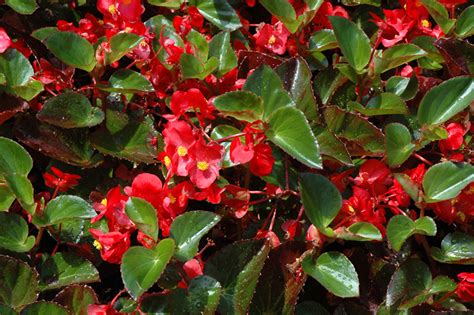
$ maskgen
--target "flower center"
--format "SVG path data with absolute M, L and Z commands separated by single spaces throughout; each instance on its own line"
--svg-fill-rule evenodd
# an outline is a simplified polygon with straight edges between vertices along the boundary
M 276 41 L 276 37 L 273 35 L 272 34 L 268 41 L 269 46 L 270 45 L 273 45 Z
M 169 168 L 169 167 L 171 164 L 171 158 L 170 160 L 169 156 L 165 156 L 164 159 L 164 163 L 167 168 Z
M 96 249 L 100 251 L 101 249 L 102 251 L 102 246 L 98 240 L 94 240 L 93 245 Z
M 102 198 L 101 204 L 105 206 L 107 206 L 107 200 L 105 197 L 103 200 Z
M 197 166 L 198 169 L 202 171 L 206 171 L 209 167 L 209 164 L 207 162 L 203 161 L 198 161 Z
M 108 11 L 113 15 L 115 15 L 117 12 L 116 6 L 113 4 L 112 4 L 108 7 Z
M 175 203 L 177 199 L 170 193 L 168 195 L 169 200 L 170 198 L 170 203 L 173 204 Z
M 187 149 L 185 147 L 181 146 L 179 146 L 177 150 L 178 155 L 182 157 L 186 156 L 187 154 Z
M 429 25 L 429 21 L 425 19 L 424 21 L 423 19 L 421 23 L 423 27 L 428 28 L 430 24 Z

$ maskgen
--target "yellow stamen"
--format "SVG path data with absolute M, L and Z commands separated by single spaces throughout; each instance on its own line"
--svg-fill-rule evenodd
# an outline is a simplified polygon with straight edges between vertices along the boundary
M 169 200 L 170 198 L 170 203 L 173 204 L 175 203 L 177 199 L 170 193 L 168 195 Z
M 115 15 L 117 12 L 116 6 L 113 4 L 112 4 L 108 7 L 108 11 L 113 15 Z
M 96 249 L 100 251 L 101 249 L 102 251 L 102 246 L 98 240 L 94 240 L 93 245 Z
M 133 31 L 134 30 L 130 27 L 127 27 L 123 30 L 128 33 L 129 33 Z
M 167 168 L 169 168 L 171 164 L 171 159 L 167 156 L 165 156 L 164 159 L 164 163 Z
M 182 146 L 180 146 L 177 148 L 177 152 L 179 156 L 183 157 L 187 155 L 187 153 L 188 153 L 186 148 Z
M 147 42 L 144 40 L 140 42 L 140 46 L 145 47 L 147 46 Z
M 350 212 L 354 213 L 355 211 L 353 207 L 349 205 L 348 208 Z
M 102 198 L 101 204 L 105 206 L 107 206 L 107 200 L 105 197 L 103 200 Z
M 425 19 L 424 21 L 423 19 L 421 23 L 423 27 L 428 28 L 430 26 L 429 21 Z
M 269 46 L 270 45 L 273 45 L 276 41 L 276 37 L 273 35 L 272 34 L 268 41 Z
M 207 162 L 203 161 L 199 161 L 197 164 L 197 168 L 202 171 L 206 171 L 209 167 L 209 164 Z

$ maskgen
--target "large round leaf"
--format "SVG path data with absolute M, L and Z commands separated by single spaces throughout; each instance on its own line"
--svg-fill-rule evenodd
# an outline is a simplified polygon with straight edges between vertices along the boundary
M 199 240 L 216 225 L 222 217 L 211 212 L 205 211 L 192 211 L 182 214 L 173 220 L 170 230 L 170 236 L 176 241 L 176 251 L 174 256 L 179 260 L 186 261 L 194 257 L 198 251 Z
M 174 254 L 175 247 L 175 243 L 173 239 L 164 239 L 153 249 L 149 249 L 139 246 L 130 247 L 122 258 L 121 273 L 123 282 L 125 287 L 132 297 L 136 300 L 154 284 L 160 277 L 166 266 Z
M 26 252 L 30 250 L 33 246 L 35 242 L 35 236 L 28 236 L 28 226 L 25 220 L 20 216 L 14 213 L 0 212 L 0 246 L 8 250 L 16 252 Z
M 25 263 L 19 260 L 4 256 L 0 256 L 0 303 L 10 306 L 13 308 L 18 308 L 24 305 L 34 302 L 37 298 L 38 278 L 37 272 Z
M 84 70 L 89 72 L 93 70 L 96 64 L 95 53 L 93 46 L 85 39 L 76 33 L 70 32 L 58 32 L 53 34 L 46 39 L 46 45 L 51 52 L 59 59 L 66 64 L 70 66 Z
M 218 110 L 224 114 L 235 118 L 239 120 L 243 120 L 249 122 L 253 122 L 257 120 L 262 119 L 264 109 L 263 102 L 262 98 L 251 92 L 245 91 L 233 91 L 218 96 L 214 99 L 213 103 L 217 110 Z
M 87 286 L 73 285 L 67 287 L 60 292 L 55 296 L 54 301 L 59 304 L 62 305 L 75 315 L 88 315 L 88 306 L 91 304 L 98 304 L 98 299 L 93 289 Z
M 62 195 L 50 201 L 45 208 L 43 214 L 36 214 L 33 218 L 33 223 L 37 226 L 48 226 L 61 223 L 67 221 L 81 218 L 86 219 L 91 218 L 97 215 L 93 207 L 83 199 L 77 196 L 69 195 Z
M 303 271 L 313 277 L 329 291 L 337 296 L 345 298 L 359 296 L 359 281 L 357 273 L 351 261 L 344 254 L 337 252 L 327 252 L 318 257 L 318 259 L 314 262 L 311 256 L 307 256 L 302 263 Z

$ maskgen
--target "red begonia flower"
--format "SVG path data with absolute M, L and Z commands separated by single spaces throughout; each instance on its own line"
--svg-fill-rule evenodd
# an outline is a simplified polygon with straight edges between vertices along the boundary
M 372 193 L 378 195 L 383 193 L 387 190 L 386 185 L 390 185 L 393 181 L 389 178 L 391 174 L 390 170 L 385 164 L 378 160 L 374 159 L 367 160 L 360 168 L 358 176 L 354 180 L 355 185 L 367 189 Z
M 130 230 L 134 226 L 125 212 L 125 205 L 128 199 L 128 196 L 122 194 L 119 185 L 109 190 L 105 199 L 100 203 L 94 204 L 94 209 L 100 213 L 97 216 L 91 219 L 91 223 L 95 223 L 105 216 L 107 219 L 108 226 L 110 231 L 118 231 L 122 232 Z
M 327 16 L 338 16 L 343 17 L 347 19 L 350 17 L 347 12 L 343 7 L 339 6 L 334 7 L 329 1 L 325 1 L 320 7 L 312 21 L 313 25 L 314 25 L 316 30 L 325 29 L 332 29 L 332 26 Z
M 443 4 L 445 7 L 449 9 L 458 5 L 459 5 L 463 4 L 467 2 L 467 0 L 439 0 L 439 2 Z
M 230 147 L 230 158 L 233 163 L 239 163 L 244 164 L 249 162 L 254 156 L 253 143 L 251 142 L 244 145 L 240 139 L 240 137 L 237 137 L 232 140 Z
M 458 276 L 457 276 L 460 281 L 456 289 L 456 293 L 460 299 L 464 301 L 465 302 L 470 302 L 474 301 L 474 273 L 469 273 L 465 272 L 458 274 Z
M 286 221 L 281 225 L 281 229 L 285 232 L 285 238 L 289 240 L 293 240 L 295 237 L 299 237 L 301 235 L 302 231 L 302 225 L 300 221 L 291 219 Z
M 162 133 L 164 138 L 166 156 L 163 159 L 169 171 L 173 174 L 175 173 L 180 176 L 187 176 L 188 174 L 187 166 L 191 161 L 188 151 L 192 144 L 196 141 L 196 137 L 190 125 L 183 121 L 169 121 Z
M 71 188 L 77 185 L 79 180 L 82 176 L 67 173 L 63 172 L 55 167 L 51 167 L 50 171 L 51 170 L 53 174 L 49 173 L 44 173 L 43 176 L 45 183 L 45 185 L 51 188 L 58 188 L 58 191 L 65 192 Z
M 463 137 L 467 130 L 464 129 L 463 125 L 462 125 L 458 123 L 451 123 L 446 127 L 446 131 L 448 132 L 448 138 L 443 140 L 439 140 L 439 147 L 441 151 L 441 152 L 445 153 L 449 151 L 456 150 L 460 149 L 462 145 L 464 140 Z
M 370 13 L 374 19 L 373 21 L 379 28 L 383 32 L 381 33 L 382 41 L 381 39 L 382 44 L 386 47 L 390 47 L 401 41 L 405 39 L 408 33 L 413 27 L 417 22 L 411 18 L 406 14 L 405 10 L 399 9 L 393 10 L 383 10 L 385 16 L 385 20 L 372 13 Z
M 428 18 L 429 14 L 427 10 L 423 5 L 421 1 L 422 0 L 399 0 L 399 1 L 401 5 L 405 10 L 407 15 L 413 19 L 417 20 L 417 21 L 421 20 L 425 20 Z
M 235 217 L 239 219 L 243 217 L 247 213 L 249 206 L 250 194 L 248 189 L 240 187 L 236 185 L 227 185 L 223 197 L 222 203 L 227 206 L 231 207 L 234 211 Z
M 258 47 L 265 48 L 277 54 L 284 54 L 286 50 L 286 44 L 288 37 L 291 34 L 281 22 L 277 22 L 275 25 L 265 24 L 258 29 L 255 35 L 253 35 L 254 38 Z
M 275 160 L 273 157 L 272 152 L 270 145 L 263 143 L 258 143 L 254 148 L 254 156 L 250 162 L 250 170 L 254 175 L 259 176 L 265 176 L 269 175 L 272 171 Z
M 117 311 L 109 304 L 106 305 L 90 304 L 87 309 L 87 314 L 90 315 L 120 315 L 123 314 Z
M 0 27 L 0 53 L 2 53 L 4 52 L 11 46 L 12 42 L 10 38 L 4 29 Z
M 259 230 L 256 235 L 255 238 L 258 239 L 268 239 L 270 244 L 271 248 L 275 248 L 279 246 L 281 243 L 277 235 L 273 231 L 265 230 Z
M 215 142 L 207 144 L 202 140 L 196 142 L 190 147 L 189 151 L 192 161 L 188 163 L 187 168 L 191 182 L 201 189 L 208 188 L 216 179 L 219 173 L 220 165 L 223 155 L 223 147 Z
M 135 177 L 132 183 L 132 186 L 125 189 L 125 192 L 130 196 L 142 198 L 152 204 L 156 208 L 160 208 L 162 199 L 161 197 L 162 187 L 162 183 L 160 179 L 156 175 L 148 173 L 142 173 Z
M 120 263 L 123 255 L 128 249 L 130 246 L 130 233 L 111 232 L 105 233 L 99 230 L 93 229 L 89 229 L 92 236 L 97 242 L 94 242 L 94 244 L 100 251 L 102 259 L 110 263 Z

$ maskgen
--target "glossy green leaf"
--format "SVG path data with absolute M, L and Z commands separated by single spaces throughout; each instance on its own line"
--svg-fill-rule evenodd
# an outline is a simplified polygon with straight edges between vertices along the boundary
M 42 302 L 37 302 L 29 305 L 22 309 L 22 310 L 19 315 L 69 315 L 68 311 L 62 306 L 52 302 L 40 301 Z
M 105 54 L 105 64 L 110 64 L 121 59 L 124 56 L 134 49 L 144 38 L 132 33 L 122 32 L 124 33 L 119 33 L 112 36 L 109 41 L 110 45 L 110 53 Z
M 468 185 L 474 181 L 474 166 L 466 163 L 455 164 L 451 162 L 442 162 L 430 167 L 426 173 L 423 180 L 423 187 L 425 195 L 425 201 L 431 203 L 451 199 L 455 197 Z
M 438 70 L 443 68 L 444 59 L 443 58 L 439 51 L 433 43 L 437 40 L 433 37 L 429 36 L 418 36 L 412 40 L 412 43 L 418 46 L 427 52 L 427 56 L 421 58 L 417 60 L 420 67 L 424 69 L 434 70 Z
M 470 105 L 474 99 L 474 78 L 465 76 L 461 76 L 446 81 L 428 91 L 425 95 L 420 104 L 417 115 L 420 122 L 427 125 L 440 124 L 445 122 L 458 113 L 462 111 Z
M 0 256 L 0 303 L 11 307 L 15 309 L 33 302 L 37 299 L 38 289 L 38 276 L 35 270 L 24 262 L 16 259 L 5 256 Z
M 204 17 L 207 20 L 221 29 L 225 31 L 233 31 L 241 27 L 240 18 L 232 7 L 227 0 L 191 0 L 189 5 L 195 6 Z
M 441 28 L 445 34 L 448 34 L 454 25 L 456 20 L 449 18 L 449 14 L 446 8 L 439 1 L 435 0 L 421 0 L 421 2 L 426 9 L 427 9 L 431 16 Z
M 328 234 L 332 234 L 332 230 L 328 229 L 328 227 L 332 221 L 337 215 L 342 205 L 342 198 L 336 186 L 332 182 L 322 175 L 311 173 L 304 173 L 300 175 L 300 191 L 302 202 L 304 206 L 305 212 L 312 224 L 323 233 Z
M 375 73 L 382 73 L 414 60 L 418 59 L 427 55 L 425 51 L 419 47 L 413 44 L 398 44 L 387 49 L 383 51 L 381 58 L 375 58 Z
M 327 104 L 335 92 L 339 88 L 347 82 L 348 78 L 343 75 L 339 70 L 328 67 L 328 68 L 318 73 L 315 78 L 314 83 L 315 92 L 319 95 L 323 104 Z
M 104 119 L 104 113 L 98 107 L 93 107 L 87 97 L 82 94 L 71 92 L 66 92 L 47 100 L 41 110 L 37 114 L 37 118 L 42 121 L 63 128 L 74 128 L 91 127 L 100 124 Z
M 181 5 L 182 0 L 148 0 L 148 3 L 152 5 L 157 6 L 164 7 L 172 9 L 179 9 Z
M 60 32 L 57 27 L 44 27 L 34 30 L 31 34 L 31 36 L 38 40 L 43 42 L 50 36 L 55 33 Z
M 385 128 L 386 153 L 388 160 L 388 165 L 391 167 L 395 167 L 400 165 L 404 163 L 411 155 L 414 152 L 415 146 L 412 142 L 412 137 L 410 132 L 407 127 L 399 123 L 389 123 Z
M 319 119 L 317 111 L 318 106 L 315 99 L 311 80 L 312 72 L 304 58 L 296 57 L 288 60 L 280 64 L 275 70 L 275 71 L 280 77 L 283 83 L 284 88 L 286 89 L 294 102 L 296 107 L 301 110 L 309 121 L 315 120 Z
M 310 50 L 314 50 L 319 52 L 327 50 L 336 48 L 338 47 L 338 43 L 336 38 L 332 29 L 324 29 L 317 31 L 310 37 L 309 44 L 309 48 Z
M 399 96 L 395 94 L 389 93 L 382 93 L 375 96 L 370 99 L 365 107 L 358 103 L 354 102 L 351 102 L 347 105 L 351 108 L 356 110 L 364 115 L 369 116 L 387 115 L 406 114 L 408 113 L 408 109 L 403 99 Z
M 419 195 L 419 189 L 417 184 L 413 182 L 411 178 L 406 174 L 402 173 L 395 173 L 394 176 L 403 188 L 411 198 L 413 200 L 418 203 Z
M 411 235 L 419 234 L 433 236 L 436 234 L 436 225 L 433 219 L 429 217 L 420 218 L 415 221 L 404 215 L 398 215 L 391 218 L 388 224 L 387 229 L 387 235 L 388 241 L 391 247 L 396 251 L 400 251 L 403 244 Z
M 17 96 L 27 101 L 29 101 L 36 97 L 39 93 L 43 91 L 44 88 L 42 83 L 40 81 L 33 79 L 29 80 L 25 85 L 11 87 L 11 91 Z
M 150 203 L 145 200 L 141 198 L 135 197 L 130 197 L 125 206 L 125 212 L 130 219 L 136 226 L 140 231 L 149 236 L 156 242 L 158 237 L 158 222 L 157 211 Z
M 67 287 L 58 293 L 55 297 L 53 301 L 65 307 L 69 311 L 73 314 L 78 315 L 88 315 L 88 306 L 91 304 L 98 304 L 98 299 L 93 289 L 87 286 L 72 285 Z
M 20 216 L 14 213 L 0 212 L 0 247 L 4 248 L 11 251 L 18 252 L 28 252 L 33 246 L 35 242 L 35 236 L 28 236 L 28 226 L 26 221 Z
M 382 235 L 378 228 L 372 224 L 367 222 L 357 222 L 346 228 L 347 227 L 342 227 L 335 230 L 335 237 L 340 238 L 345 240 L 358 241 L 382 241 Z
M 351 6 L 355 6 L 367 4 L 368 5 L 377 6 L 377 7 L 381 5 L 381 0 L 342 0 L 342 2 L 344 5 Z
M 11 307 L 1 304 L 0 305 L 0 314 L 5 315 L 18 315 L 18 312 L 14 311 Z
M 191 29 L 189 33 L 187 34 L 186 39 L 191 46 L 193 53 L 194 57 L 195 56 L 200 60 L 204 62 L 208 59 L 209 49 L 209 44 L 206 39 L 202 34 L 195 30 Z
M 474 5 L 472 5 L 464 9 L 464 10 L 458 18 L 456 27 L 455 32 L 456 33 L 458 37 L 465 38 L 474 35 Z
M 474 237 L 470 235 L 459 232 L 455 232 L 449 234 L 445 236 L 441 243 L 441 248 L 433 247 L 431 249 L 431 253 L 433 258 L 438 261 L 443 263 L 452 264 L 463 264 L 474 265 Z
M 385 88 L 386 92 L 392 93 L 402 97 L 405 101 L 413 99 L 416 95 L 418 91 L 418 80 L 416 75 L 413 75 L 409 78 L 398 76 L 393 76 L 388 79 L 386 83 Z
M 457 286 L 457 283 L 450 278 L 446 276 L 437 276 L 433 281 L 432 288 L 431 286 L 430 292 L 431 294 L 435 294 L 445 292 L 450 292 L 455 290 Z
M 10 189 L 6 183 L 0 183 L 0 211 L 8 211 L 8 210 L 15 200 L 16 199 L 15 195 Z
M 360 27 L 350 20 L 337 16 L 328 16 L 329 19 L 333 27 L 334 32 L 340 48 L 343 54 L 347 59 L 350 65 L 358 71 L 361 71 L 368 64 L 371 52 L 370 40 Z
M 22 53 L 15 49 L 9 49 L 0 55 L 0 73 L 3 73 L 6 83 L 9 87 L 22 86 L 26 85 L 34 74 L 34 71 L 32 66 L 28 60 Z
M 194 257 L 197 253 L 200 239 L 206 234 L 220 221 L 221 217 L 211 212 L 205 211 L 189 211 L 191 212 L 186 212 L 174 219 L 170 229 L 170 237 L 174 239 L 176 243 L 176 250 L 174 256 L 181 261 L 186 261 Z
M 38 7 L 36 0 L 6 0 L 5 3 L 18 13 L 24 15 L 30 15 L 35 12 Z
M 33 218 L 33 223 L 39 227 L 48 226 L 61 223 L 66 221 L 80 218 L 89 219 L 97 215 L 97 214 L 93 207 L 86 201 L 78 196 L 70 195 L 61 195 L 48 202 L 42 214 L 36 214 Z
M 277 74 L 267 65 L 263 65 L 255 70 L 246 80 L 243 90 L 255 93 L 263 99 L 264 109 L 264 119 L 267 119 L 273 112 L 282 107 L 290 106 L 294 104 L 288 93 L 284 90 L 283 83 Z
M 219 65 L 218 58 L 212 57 L 206 62 L 201 61 L 193 55 L 185 53 L 182 53 L 180 61 L 180 65 L 183 77 L 186 78 L 194 78 L 202 80 L 217 69 Z
M 237 58 L 230 41 L 231 36 L 229 32 L 220 32 L 212 38 L 209 44 L 209 57 L 215 57 L 218 61 L 219 64 L 217 74 L 222 76 L 237 66 Z
M 264 109 L 263 102 L 262 98 L 251 92 L 245 91 L 232 91 L 218 96 L 214 99 L 213 103 L 217 110 L 218 110 L 224 114 L 230 116 L 239 120 L 243 120 L 249 122 L 253 122 L 262 119 Z
M 147 115 L 142 122 L 134 120 L 129 122 L 119 131 L 113 133 L 105 128 L 100 129 L 91 135 L 91 139 L 93 146 L 102 153 L 140 163 L 141 162 L 151 164 L 157 162 L 156 158 L 158 149 L 152 142 L 153 139 L 161 139 L 161 137 L 153 127 L 153 119 Z
M 327 252 L 319 256 L 314 262 L 311 256 L 308 256 L 303 260 L 302 265 L 303 271 L 314 278 L 333 294 L 340 297 L 346 298 L 359 296 L 359 279 L 356 271 L 352 263 L 344 254 L 337 252 Z
M 321 154 L 336 160 L 346 165 L 354 165 L 351 158 L 344 143 L 326 128 L 320 126 L 316 126 L 312 128 L 319 145 Z
M 283 23 L 286 27 L 291 33 L 295 33 L 300 25 L 300 21 L 297 18 L 296 13 L 293 7 L 288 0 L 260 0 L 260 3 L 274 16 Z
M 171 296 L 172 302 L 172 314 L 183 315 L 192 314 L 215 315 L 222 293 L 222 287 L 220 283 L 211 277 L 203 275 L 193 278 L 190 282 L 186 293 L 184 290 L 174 291 Z
M 389 283 L 386 295 L 386 302 L 388 306 L 393 306 L 399 303 L 405 303 L 413 299 L 418 297 L 423 293 L 428 291 L 432 285 L 432 277 L 428 266 L 418 259 L 409 259 L 394 273 Z M 422 297 L 420 303 L 426 300 Z
M 292 157 L 309 167 L 314 168 L 322 168 L 322 161 L 319 151 L 319 147 L 312 131 L 303 113 L 295 107 L 283 107 L 273 112 L 273 113 L 269 118 L 269 128 L 266 132 L 266 136 L 275 144 L 281 148 Z
M 259 277 L 261 271 L 270 250 L 270 247 L 265 240 L 247 240 L 233 243 L 225 247 L 209 258 L 206 263 L 204 269 L 204 274 L 210 276 L 215 279 L 222 285 L 223 291 L 218 308 L 218 312 L 222 314 L 246 314 L 253 296 Z
M 129 93 L 154 92 L 154 89 L 151 83 L 141 74 L 137 72 L 131 70 L 125 69 L 121 69 L 112 74 L 109 80 L 109 84 L 105 86 L 103 85 L 98 85 L 99 88 L 108 92 Z
M 121 272 L 123 282 L 130 295 L 136 300 L 144 293 L 158 280 L 174 253 L 175 247 L 175 243 L 173 239 L 166 238 L 160 241 L 154 250 L 139 246 L 134 246 L 129 248 L 122 257 Z
M 84 70 L 88 72 L 92 71 L 96 65 L 95 52 L 93 46 L 85 39 L 76 33 L 70 32 L 58 32 L 53 34 L 46 39 L 46 45 L 51 52 L 59 59 L 66 64 L 70 66 Z
M 41 291 L 55 289 L 67 286 L 73 284 L 100 282 L 99 273 L 92 263 L 72 253 L 65 252 L 63 253 L 57 253 L 52 256 L 50 256 L 39 266 L 40 282 L 39 287 Z

